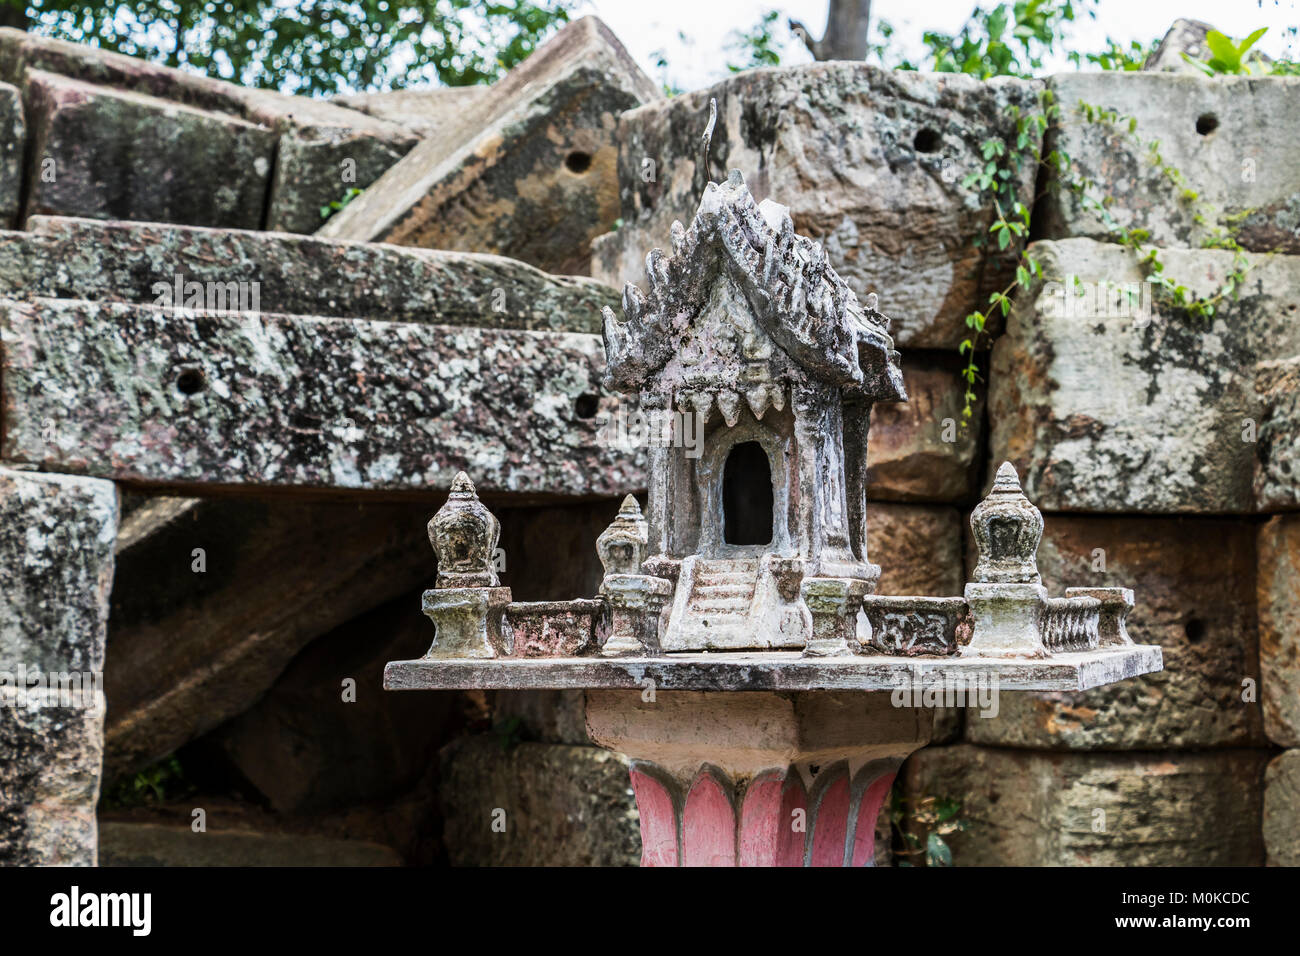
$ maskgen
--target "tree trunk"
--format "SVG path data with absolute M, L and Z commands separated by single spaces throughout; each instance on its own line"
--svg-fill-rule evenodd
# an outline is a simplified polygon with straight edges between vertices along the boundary
M 808 30 L 798 21 L 791 20 L 789 24 L 791 30 L 801 38 L 817 60 L 865 60 L 868 48 L 867 39 L 871 0 L 830 0 L 826 30 L 821 41 L 814 40 Z

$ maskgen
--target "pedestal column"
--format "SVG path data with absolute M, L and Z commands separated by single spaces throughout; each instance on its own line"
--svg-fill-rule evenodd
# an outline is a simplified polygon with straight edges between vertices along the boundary
M 929 741 L 933 716 L 931 709 L 893 706 L 889 693 L 632 691 L 594 690 L 586 694 L 587 731 L 597 743 L 632 759 L 631 781 L 641 817 L 644 866 L 864 866 L 874 862 L 876 820 L 902 759 Z

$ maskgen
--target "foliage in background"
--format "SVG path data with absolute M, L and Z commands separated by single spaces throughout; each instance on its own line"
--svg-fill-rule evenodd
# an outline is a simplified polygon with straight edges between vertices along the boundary
M 334 200 L 327 204 L 320 207 L 320 216 L 322 220 L 327 220 L 336 213 L 343 209 L 351 202 L 362 194 L 363 190 L 355 187 L 349 187 L 340 200 Z
M 770 10 L 763 14 L 758 23 L 747 31 L 733 30 L 727 45 L 728 52 L 740 56 L 740 62 L 728 62 L 727 69 L 734 73 L 754 68 L 779 65 L 781 61 L 775 34 L 776 25 L 780 15 L 777 10 Z
M 907 867 L 921 865 L 932 867 L 947 867 L 953 864 L 952 852 L 946 838 L 968 829 L 970 825 L 960 817 L 962 803 L 955 798 L 926 795 L 910 798 L 904 795 L 900 786 L 891 790 L 890 805 L 891 826 L 895 834 L 894 847 L 896 865 Z
M 244 85 L 312 96 L 432 84 L 459 86 L 490 82 L 527 57 L 568 16 L 574 0 L 491 2 L 487 0 L 116 0 L 0 0 L 0 22 L 15 23 L 20 7 L 28 30 L 34 34 L 89 44 L 174 67 L 182 67 Z
M 169 800 L 185 796 L 195 790 L 188 780 L 177 758 L 173 755 L 166 758 L 138 773 L 117 780 L 103 795 L 102 802 L 106 809 L 119 809 L 163 803 Z
M 976 8 L 958 32 L 951 35 L 926 30 L 922 38 L 928 50 L 927 59 L 920 67 L 938 72 L 959 72 L 986 78 L 994 76 L 1028 76 L 1042 67 L 1044 59 L 1053 49 L 1068 24 L 1074 21 L 1079 11 L 1095 17 L 1095 0 L 1019 0 L 1013 4 L 1001 3 L 987 9 Z M 1077 64 L 1077 54 L 1071 58 Z
M 1224 74 L 1239 75 L 1267 71 L 1258 54 L 1253 58 L 1256 66 L 1253 72 L 1247 54 L 1251 47 L 1267 32 L 1267 28 L 1260 28 L 1241 41 L 1237 41 L 1216 30 L 1207 31 L 1206 44 L 1213 55 L 1208 61 L 1197 60 L 1183 52 L 1182 57 L 1185 61 L 1199 68 L 1209 76 Z
M 521 717 L 514 715 L 496 723 L 492 728 L 492 732 L 497 738 L 503 752 L 508 752 L 526 739 L 527 730 Z
M 1136 40 L 1130 41 L 1127 49 L 1113 38 L 1107 37 L 1107 48 L 1101 52 L 1084 54 L 1084 61 L 1088 64 L 1106 71 L 1140 71 L 1148 58 L 1160 44 L 1160 38 L 1154 38 L 1145 45 Z
M 955 34 L 927 30 L 921 38 L 927 52 L 915 61 L 900 52 L 898 30 L 887 20 L 878 18 L 871 24 L 866 60 L 894 69 L 966 73 L 984 78 L 1006 75 L 1028 77 L 1041 70 L 1048 55 L 1061 51 L 1067 40 L 1068 26 L 1084 15 L 1095 19 L 1098 0 L 1021 0 L 976 7 Z M 741 59 L 727 64 L 732 72 L 757 66 L 779 66 L 781 45 L 776 30 L 780 12 L 770 9 L 750 29 L 733 31 L 727 50 Z M 1095 53 L 1066 51 L 1064 56 L 1077 67 L 1087 65 L 1107 70 L 1137 70 L 1159 43 L 1159 37 L 1144 45 L 1134 40 L 1126 47 L 1107 37 L 1107 48 Z M 667 66 L 661 52 L 658 66 Z

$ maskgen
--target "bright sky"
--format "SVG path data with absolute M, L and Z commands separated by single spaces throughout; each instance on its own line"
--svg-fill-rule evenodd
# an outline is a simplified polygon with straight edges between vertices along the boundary
M 594 13 L 606 22 L 651 77 L 685 90 L 697 89 L 725 76 L 728 37 L 735 28 L 750 29 L 770 8 L 781 11 L 776 37 L 782 43 L 782 63 L 811 62 L 811 56 L 784 26 L 788 18 L 800 19 L 817 38 L 824 33 L 828 0 L 787 0 L 783 3 L 748 0 L 581 0 L 575 13 Z M 1300 41 L 1288 30 L 1300 24 L 1300 0 L 1098 0 L 1096 20 L 1083 19 L 1074 24 L 1071 48 L 1087 52 L 1103 50 L 1107 35 L 1126 45 L 1131 40 L 1147 41 L 1163 35 L 1174 20 L 1181 17 L 1206 21 L 1227 34 L 1241 39 L 1263 25 L 1270 29 L 1255 47 L 1272 57 L 1300 54 Z M 914 61 L 922 51 L 918 40 L 926 29 L 955 33 L 975 6 L 992 7 L 993 0 L 872 0 L 872 21 L 888 20 L 895 28 L 895 41 Z M 667 76 L 654 65 L 656 51 L 662 51 L 668 62 Z M 1056 67 L 1071 69 L 1063 59 Z

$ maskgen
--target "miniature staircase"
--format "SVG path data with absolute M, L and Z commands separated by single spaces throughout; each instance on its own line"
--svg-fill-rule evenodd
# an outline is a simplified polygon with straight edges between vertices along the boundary
M 697 566 L 695 582 L 687 604 L 690 610 L 703 621 L 709 617 L 733 619 L 740 617 L 747 617 L 756 591 L 758 560 L 701 561 Z
M 665 648 L 669 650 L 691 650 L 752 647 L 751 607 L 754 601 L 759 575 L 759 560 L 753 559 L 695 559 L 684 571 L 682 583 L 673 611 Z

